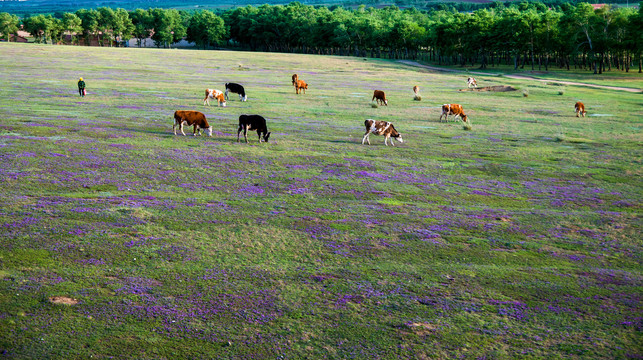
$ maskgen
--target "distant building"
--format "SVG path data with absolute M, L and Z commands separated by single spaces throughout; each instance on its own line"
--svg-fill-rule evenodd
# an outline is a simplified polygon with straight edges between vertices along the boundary
M 608 4 L 604 4 L 604 3 L 602 4 L 591 4 L 595 11 L 596 10 L 604 7 Z
M 14 34 L 12 34 L 9 36 L 10 40 L 9 39 L 10 42 L 27 43 L 28 41 L 28 39 L 26 37 Z M 0 41 L 6 42 L 6 37 L 4 36 L 3 35 L 1 39 L 0 37 Z

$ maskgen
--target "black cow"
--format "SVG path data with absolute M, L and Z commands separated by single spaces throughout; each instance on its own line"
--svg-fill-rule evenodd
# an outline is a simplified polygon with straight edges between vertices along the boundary
M 228 93 L 231 92 L 239 94 L 240 100 L 243 101 L 247 101 L 247 96 L 246 96 L 244 87 L 242 85 L 235 83 L 226 83 L 225 86 L 226 90 L 225 91 L 225 99 L 228 100 Z
M 267 131 L 266 120 L 262 116 L 258 115 L 241 115 L 239 118 L 239 124 L 237 138 L 237 142 L 239 142 L 240 133 L 243 129 L 244 136 L 246 143 L 248 143 L 247 134 L 248 130 L 254 131 L 256 130 L 259 137 L 260 144 L 262 140 L 262 132 L 263 134 L 263 141 L 268 142 L 269 137 L 271 133 Z

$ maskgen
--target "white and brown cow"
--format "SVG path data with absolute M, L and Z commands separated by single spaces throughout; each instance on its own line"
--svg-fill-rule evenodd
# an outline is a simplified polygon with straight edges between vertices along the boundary
M 308 85 L 305 81 L 301 80 L 297 80 L 295 86 L 296 94 L 298 94 L 303 91 L 304 95 L 305 94 L 307 89 L 308 89 Z
M 298 80 L 298 74 L 293 74 L 292 77 L 292 84 L 293 86 L 296 85 L 296 84 Z
M 414 94 L 417 96 L 415 97 L 420 96 L 419 91 L 419 85 L 418 87 L 417 85 L 413 87 Z
M 213 127 L 209 125 L 207 120 L 204 114 L 197 111 L 193 111 L 177 110 L 174 114 L 174 120 L 173 131 L 176 136 L 176 127 L 178 126 L 182 135 L 186 135 L 183 130 L 183 126 L 185 125 L 194 127 L 193 135 L 196 136 L 198 131 L 199 136 L 202 129 L 208 131 L 208 136 L 212 136 Z
M 442 105 L 442 113 L 439 120 L 441 121 L 443 116 L 445 117 L 445 121 L 448 122 L 448 116 L 450 115 L 454 115 L 454 122 L 457 116 L 459 116 L 462 120 L 464 123 L 468 122 L 468 117 L 464 113 L 462 106 L 459 104 L 446 104 Z
M 379 90 L 375 90 L 373 96 L 372 101 L 374 100 L 379 104 L 386 105 L 387 107 L 388 103 L 384 91 Z
M 576 117 L 580 117 L 582 114 L 582 117 L 585 117 L 586 113 L 585 106 L 582 102 L 578 101 L 577 103 L 576 101 L 575 107 Z
M 370 141 L 369 137 L 371 133 L 377 135 L 381 135 L 385 136 L 385 145 L 388 146 L 387 142 L 391 137 L 397 140 L 401 143 L 404 143 L 400 133 L 398 133 L 391 122 L 382 121 L 378 121 L 371 119 L 367 119 L 364 123 L 366 130 L 362 142 L 363 145 L 365 141 L 370 145 Z M 392 146 L 395 146 L 392 138 L 390 141 Z
M 221 106 L 226 107 L 226 102 L 224 93 L 219 90 L 215 89 L 206 89 L 205 92 L 205 97 L 203 101 L 204 106 L 205 106 L 207 102 L 208 107 L 210 105 L 209 98 L 216 99 L 218 103 L 218 106 Z
M 477 87 L 477 83 L 476 79 L 472 77 L 468 77 L 467 82 L 468 88 Z

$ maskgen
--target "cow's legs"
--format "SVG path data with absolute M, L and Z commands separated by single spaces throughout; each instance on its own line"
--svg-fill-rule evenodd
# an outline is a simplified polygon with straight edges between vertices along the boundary
M 224 95 L 225 100 L 229 100 L 229 98 L 228 94 L 229 90 L 227 88 Z
M 362 143 L 363 146 L 365 140 L 366 141 L 368 142 L 368 145 L 370 145 L 370 141 L 369 137 L 370 133 L 371 132 L 367 131 L 363 138 Z
M 185 136 L 187 135 L 184 133 L 183 126 L 184 122 L 182 121 L 181 120 L 180 127 L 180 131 L 184 137 Z
M 237 138 L 237 142 L 241 141 L 240 140 L 240 134 L 242 130 L 242 126 L 240 125 L 238 129 Z
M 248 143 L 247 134 L 247 125 L 246 127 L 245 125 L 243 130 L 245 142 Z

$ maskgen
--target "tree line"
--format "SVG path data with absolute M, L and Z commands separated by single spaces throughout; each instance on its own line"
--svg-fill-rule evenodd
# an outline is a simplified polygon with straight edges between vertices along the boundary
M 183 38 L 201 48 L 223 47 L 261 51 L 291 52 L 368 57 L 418 59 L 446 65 L 469 65 L 484 68 L 505 64 L 513 65 L 514 69 L 528 67 L 548 70 L 552 66 L 569 69 L 573 67 L 600 73 L 613 68 L 626 71 L 637 62 L 639 72 L 643 72 L 643 9 L 604 6 L 596 9 L 588 3 L 561 3 L 555 6 L 546 6 L 543 2 L 493 3 L 489 6 L 466 14 L 446 5 L 426 11 L 411 8 L 402 10 L 393 6 L 378 9 L 362 5 L 354 9 L 340 7 L 310 6 L 294 2 L 287 5 L 268 5 L 239 7 L 215 13 L 209 10 L 181 11 L 174 9 L 139 9 L 129 12 L 120 8 L 81 9 L 73 13 L 31 16 L 21 19 L 7 13 L 0 13 L 0 34 L 6 38 L 17 31 L 20 22 L 38 43 L 64 43 L 87 45 L 92 38 L 102 46 L 118 46 L 122 41 L 136 38 L 139 47 L 150 36 L 156 47 L 169 47 Z

